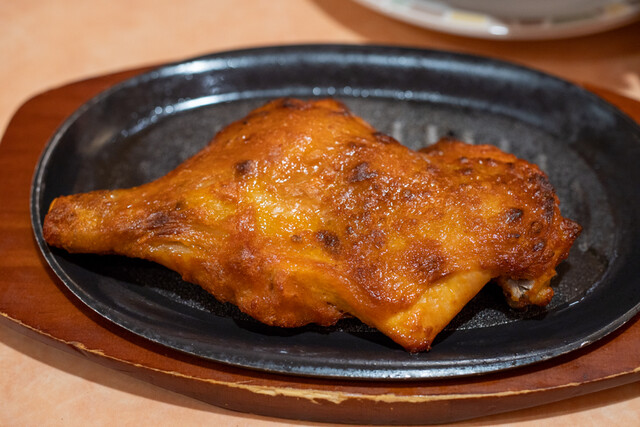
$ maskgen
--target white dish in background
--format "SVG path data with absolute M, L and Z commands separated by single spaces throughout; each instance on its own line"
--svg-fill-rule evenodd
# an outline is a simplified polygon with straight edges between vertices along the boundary
M 493 0 L 356 0 L 358 3 L 391 17 L 425 28 L 458 35 L 482 38 L 524 40 L 548 39 L 579 36 L 607 30 L 627 24 L 640 17 L 640 0 L 537 0 L 533 1 Z

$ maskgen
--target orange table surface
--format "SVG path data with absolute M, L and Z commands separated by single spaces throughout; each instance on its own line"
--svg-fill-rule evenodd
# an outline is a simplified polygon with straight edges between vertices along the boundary
M 640 100 L 640 23 L 589 36 L 549 41 L 490 41 L 446 35 L 405 24 L 378 14 L 348 0 L 238 0 L 134 1 L 27 0 L 0 2 L 0 82 L 0 134 L 16 109 L 29 98 L 48 89 L 81 79 L 121 70 L 159 64 L 223 50 L 270 45 L 306 43 L 376 43 L 441 49 L 478 54 L 517 62 L 575 82 L 593 84 Z M 0 425 L 158 425 L 227 425 L 240 426 L 311 425 L 315 423 L 283 420 L 238 413 L 215 407 L 143 382 L 27 337 L 0 324 Z M 637 425 L 640 421 L 640 382 L 534 408 L 463 422 L 457 425 L 508 425 L 527 426 L 548 423 L 555 425 Z

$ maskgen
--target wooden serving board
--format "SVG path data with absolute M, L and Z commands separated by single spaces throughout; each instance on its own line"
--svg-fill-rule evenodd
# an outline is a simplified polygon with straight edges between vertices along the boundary
M 540 405 L 640 380 L 640 315 L 636 317 L 619 330 L 595 344 L 544 363 L 500 373 L 460 379 L 398 382 L 339 381 L 270 374 L 236 368 L 186 355 L 163 347 L 136 336 L 103 319 L 81 304 L 60 282 L 44 261 L 33 238 L 29 213 L 29 197 L 32 175 L 42 149 L 61 123 L 86 100 L 112 85 L 147 70 L 139 69 L 86 80 L 49 91 L 27 101 L 17 112 L 9 124 L 0 146 L 0 318 L 5 324 L 37 339 L 71 352 L 78 352 L 96 362 L 154 384 L 224 408 L 262 415 L 327 422 L 400 424 L 449 422 Z M 589 88 L 624 111 L 640 122 L 640 103 L 599 88 Z

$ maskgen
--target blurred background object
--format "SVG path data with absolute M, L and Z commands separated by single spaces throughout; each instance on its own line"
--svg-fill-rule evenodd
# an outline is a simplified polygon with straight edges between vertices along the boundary
M 497 0 L 355 0 L 360 3 L 382 13 L 409 23 L 443 32 L 471 37 L 528 40 L 560 38 L 590 34 L 618 27 L 636 20 L 640 15 L 640 0 L 547 0 L 525 1 Z

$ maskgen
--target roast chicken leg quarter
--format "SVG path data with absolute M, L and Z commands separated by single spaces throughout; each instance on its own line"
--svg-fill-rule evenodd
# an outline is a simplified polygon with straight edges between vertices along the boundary
M 296 327 L 308 324 L 331 325 L 346 316 L 354 316 L 385 334 L 410 352 L 427 350 L 438 333 L 487 282 L 496 278 L 511 306 L 546 305 L 554 293 L 549 283 L 559 262 L 565 259 L 581 227 L 560 215 L 558 199 L 546 176 L 538 167 L 489 145 L 472 145 L 444 140 L 417 152 L 382 134 L 334 100 L 303 101 L 279 98 L 220 131 L 206 148 L 160 179 L 131 189 L 104 190 L 59 197 L 52 202 L 44 223 L 45 241 L 73 253 L 117 254 L 154 261 L 178 272 L 187 281 L 199 285 L 219 299 L 237 305 L 243 312 L 268 325 Z

